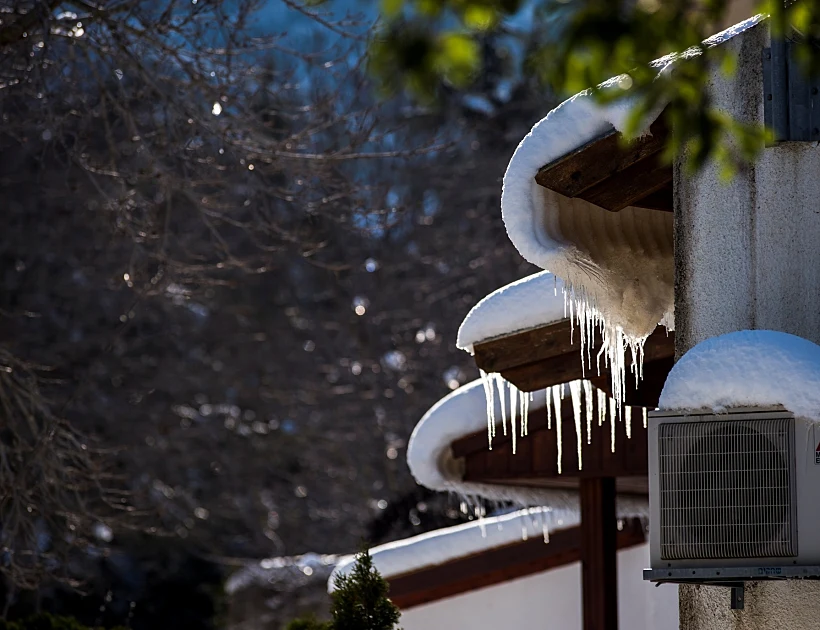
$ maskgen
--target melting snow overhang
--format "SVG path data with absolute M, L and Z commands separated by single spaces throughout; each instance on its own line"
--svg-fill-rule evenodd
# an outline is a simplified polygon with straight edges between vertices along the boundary
M 577 512 L 535 508 L 439 530 L 373 548 L 370 552 L 377 570 L 390 582 L 390 599 L 402 610 L 560 567 L 580 561 L 582 552 L 582 539 Z M 645 542 L 645 530 L 642 517 L 636 516 L 624 519 L 617 534 L 617 549 L 625 549 Z M 354 557 L 347 557 L 340 562 L 328 581 L 328 591 L 334 591 L 336 578 L 350 569 Z M 549 544 L 544 544 L 544 530 L 549 534 Z
M 512 283 L 486 296 L 469 312 L 458 332 L 457 346 L 473 354 L 478 368 L 489 374 L 497 373 L 524 392 L 534 392 L 555 385 L 585 378 L 598 388 L 612 395 L 610 365 L 583 358 L 580 350 L 581 334 L 568 318 L 562 281 L 548 272 L 542 272 Z M 644 377 L 639 384 L 631 383 L 626 389 L 626 404 L 655 408 L 665 379 L 672 366 L 674 354 L 674 333 L 658 329 L 644 342 Z M 594 357 L 600 340 L 592 337 L 593 348 L 586 356 Z
M 501 204 L 508 236 L 525 259 L 559 276 L 575 295 L 589 302 L 606 324 L 635 340 L 649 336 L 660 322 L 672 323 L 674 296 L 673 213 L 657 211 L 671 209 L 671 170 L 657 159 L 666 133 L 659 110 L 645 122 L 647 133 L 625 149 L 620 146 L 619 135 L 625 128 L 632 102 L 629 96 L 604 105 L 598 103 L 589 89 L 565 101 L 541 120 L 519 144 L 505 173 Z M 730 28 L 704 42 L 707 47 L 719 45 L 761 22 L 761 15 Z M 690 51 L 668 56 L 653 63 L 659 74 L 667 73 L 675 62 L 698 52 Z M 598 87 L 602 90 L 620 90 L 623 77 L 615 77 Z

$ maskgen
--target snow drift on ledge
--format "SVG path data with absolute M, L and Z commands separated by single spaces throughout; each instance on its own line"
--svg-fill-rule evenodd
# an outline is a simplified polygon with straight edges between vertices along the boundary
M 797 416 L 820 422 L 820 346 L 800 337 L 781 332 L 762 330 L 747 330 L 723 335 L 706 340 L 694 347 L 677 362 L 669 374 L 660 399 L 660 408 L 686 410 L 709 409 L 719 413 L 729 407 L 782 405 Z
M 577 510 L 566 510 L 537 507 L 498 516 L 485 518 L 378 546 L 370 550 L 376 568 L 384 578 L 388 578 L 424 568 L 438 565 L 483 551 L 507 545 L 530 538 L 543 537 L 547 540 L 550 533 L 579 525 L 580 516 Z M 334 591 L 336 578 L 347 573 L 354 563 L 354 556 L 346 556 L 337 564 L 328 581 L 328 592 Z
M 566 198 L 537 184 L 533 178 L 541 167 L 568 154 L 612 129 L 624 130 L 634 97 L 623 98 L 606 105 L 597 104 L 588 89 L 565 101 L 534 126 L 515 151 L 504 177 L 501 205 L 508 236 L 524 258 L 561 278 L 585 312 L 613 332 L 620 331 L 628 340 L 640 342 L 662 321 L 672 322 L 674 273 L 673 256 L 673 214 L 632 207 L 613 213 L 582 200 Z M 708 47 L 720 45 L 760 22 L 764 16 L 755 16 L 705 41 Z M 670 55 L 652 63 L 660 75 L 669 71 L 676 60 L 698 54 L 695 48 L 680 55 Z M 615 77 L 598 87 L 605 90 L 621 89 L 624 77 Z M 646 130 L 660 113 L 644 121 Z
M 474 345 L 495 338 L 553 323 L 566 318 L 567 313 L 563 290 L 563 282 L 548 272 L 540 272 L 507 285 L 491 293 L 478 302 L 469 312 L 459 328 L 457 338 L 457 347 L 472 354 Z

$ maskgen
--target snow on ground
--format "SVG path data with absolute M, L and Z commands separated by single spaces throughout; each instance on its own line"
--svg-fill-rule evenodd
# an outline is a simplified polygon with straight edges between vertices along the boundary
M 580 525 L 580 515 L 577 510 L 536 507 L 499 516 L 480 519 L 468 523 L 433 531 L 413 537 L 378 546 L 370 550 L 375 566 L 383 577 L 387 578 L 432 566 L 438 565 L 483 551 L 538 537 L 548 538 L 548 533 Z M 333 592 L 337 576 L 348 573 L 354 561 L 354 556 L 346 556 L 339 561 L 328 581 L 328 590 Z
M 782 405 L 796 415 L 820 422 L 820 346 L 800 337 L 781 332 L 762 330 L 747 330 L 727 334 L 705 340 L 690 350 L 675 364 L 666 381 L 659 403 L 661 409 L 710 409 L 719 413 L 729 407 Z
M 594 323 L 602 326 L 607 357 L 613 364 L 613 392 L 621 392 L 625 347 L 631 347 L 633 358 L 639 360 L 643 340 L 661 321 L 673 327 L 673 214 L 631 207 L 612 213 L 580 199 L 569 199 L 538 185 L 534 178 L 540 168 L 614 129 L 623 131 L 635 97 L 629 95 L 606 104 L 597 103 L 590 89 L 565 101 L 534 126 L 515 151 L 504 177 L 501 205 L 508 236 L 524 258 L 561 278 L 567 287 L 583 332 Z M 755 16 L 705 41 L 707 47 L 720 45 L 760 22 L 763 16 Z M 676 55 L 669 55 L 652 63 L 660 75 L 670 71 L 676 60 L 699 54 L 698 48 Z M 622 90 L 632 83 L 622 75 L 609 80 L 598 88 L 604 90 Z M 646 131 L 658 115 L 658 111 L 642 122 Z
M 567 314 L 562 282 L 549 272 L 542 272 L 522 279 L 505 286 L 489 294 L 471 309 L 459 328 L 457 339 L 457 347 L 472 354 L 474 344 L 559 321 L 566 318 Z

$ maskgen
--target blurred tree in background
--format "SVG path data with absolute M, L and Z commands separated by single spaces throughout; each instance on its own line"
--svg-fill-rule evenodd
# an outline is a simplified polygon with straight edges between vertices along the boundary
M 477 375 L 469 357 L 455 349 L 455 331 L 467 311 L 486 293 L 531 271 L 509 244 L 498 211 L 501 175 L 516 142 L 555 99 L 518 66 L 542 42 L 539 27 L 486 29 L 478 48 L 485 72 L 466 87 L 444 86 L 435 105 L 396 95 L 386 99 L 368 75 L 368 34 L 376 17 L 372 3 L 302 4 L 288 0 L 161 1 L 0 0 L 0 262 L 0 399 L 4 427 L 0 437 L 0 570 L 7 579 L 6 607 L 25 600 L 18 589 L 42 590 L 57 577 L 100 598 L 83 609 L 83 623 L 96 623 L 99 608 L 138 627 L 180 626 L 158 600 L 162 575 L 206 575 L 185 553 L 225 567 L 271 555 L 351 550 L 366 535 L 376 543 L 464 519 L 458 504 L 419 489 L 406 471 L 404 451 L 412 427 L 436 399 Z M 201 597 L 196 589 L 176 597 L 181 603 Z M 133 530 L 159 535 L 149 543 Z M 219 582 L 208 574 L 196 587 Z

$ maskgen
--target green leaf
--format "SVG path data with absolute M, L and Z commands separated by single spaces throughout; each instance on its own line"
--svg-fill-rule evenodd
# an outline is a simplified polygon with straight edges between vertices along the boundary
M 447 81 L 457 86 L 466 86 L 473 79 L 479 68 L 479 49 L 477 43 L 467 35 L 454 33 L 449 33 L 444 35 L 439 39 L 434 64 L 435 68 Z
M 441 14 L 443 7 L 443 3 L 438 0 L 417 0 L 415 5 L 420 15 L 431 18 L 436 18 Z
M 404 0 L 381 0 L 381 10 L 383 15 L 389 19 L 392 19 L 398 16 L 401 12 L 404 5 Z
M 468 28 L 480 31 L 488 30 L 496 24 L 498 20 L 498 16 L 495 10 L 490 6 L 475 4 L 469 4 L 464 11 L 462 17 L 464 23 Z
M 737 67 L 737 56 L 728 51 L 721 60 L 720 65 L 721 72 L 726 76 L 729 77 L 733 76 L 735 74 Z
M 818 9 L 811 7 L 812 2 L 807 3 L 795 3 L 794 6 L 790 7 L 790 21 L 796 30 L 804 33 L 809 31 L 812 20 L 812 10 L 816 11 Z

